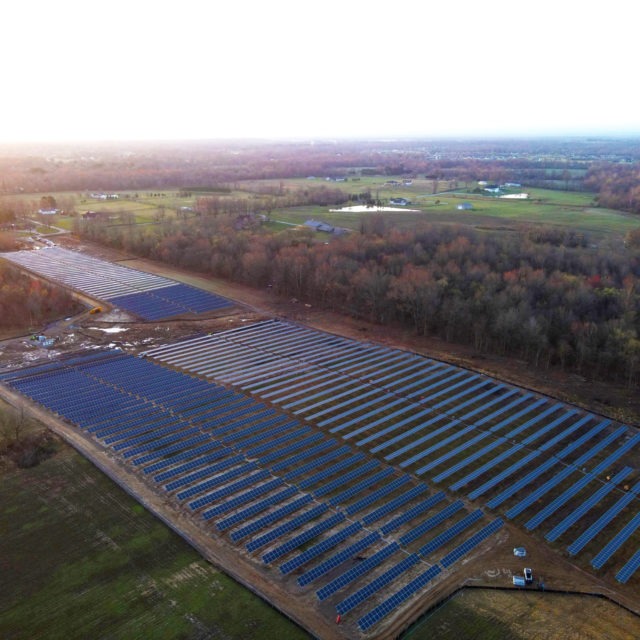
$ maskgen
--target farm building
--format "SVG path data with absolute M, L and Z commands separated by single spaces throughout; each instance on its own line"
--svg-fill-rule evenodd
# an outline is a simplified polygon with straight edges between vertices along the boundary
M 317 231 L 321 231 L 329 233 L 334 233 L 334 227 L 324 222 L 311 219 L 304 222 L 304 226 L 311 228 Z

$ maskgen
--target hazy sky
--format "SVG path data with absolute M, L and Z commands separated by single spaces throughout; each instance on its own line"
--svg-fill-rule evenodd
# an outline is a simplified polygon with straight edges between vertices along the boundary
M 538 0 L 531 2 L 460 0 L 453 2 L 350 0 L 314 2 L 299 0 L 108 0 L 32 0 L 3 3 L 0 42 L 2 93 L 0 104 L 0 142 L 33 141 L 258 137 L 338 137 L 640 133 L 637 22 L 628 0 L 588 3 L 575 0 Z

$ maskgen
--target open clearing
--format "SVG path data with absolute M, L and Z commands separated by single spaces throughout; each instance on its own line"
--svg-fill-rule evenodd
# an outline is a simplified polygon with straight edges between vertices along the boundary
M 241 638 L 256 637 L 274 639 L 308 637 L 303 631 L 209 563 L 84 458 L 68 446 L 60 444 L 58 454 L 37 467 L 26 470 L 5 469 L 1 477 L 0 494 L 0 635 L 4 640 L 91 638 Z
M 638 632 L 638 618 L 604 599 L 571 595 L 558 595 L 536 592 L 514 592 L 477 589 L 466 589 L 459 592 L 451 600 L 416 624 L 402 637 L 406 640 L 427 640 L 433 638 L 440 640 L 574 640 L 636 640 Z

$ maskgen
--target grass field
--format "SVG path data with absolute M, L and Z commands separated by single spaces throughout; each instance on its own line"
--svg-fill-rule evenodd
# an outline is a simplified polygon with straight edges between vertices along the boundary
M 605 600 L 594 597 L 544 593 L 531 591 L 514 592 L 468 589 L 460 592 L 446 604 L 415 625 L 402 636 L 402 640 L 425 640 L 435 638 L 443 640 L 635 640 L 640 632 L 640 618 Z
M 298 178 L 278 180 L 255 180 L 238 183 L 238 189 L 226 194 L 238 198 L 253 197 L 252 193 L 268 187 L 287 190 L 328 188 L 337 189 L 353 194 L 368 191 L 384 203 L 393 197 L 405 197 L 411 201 L 410 208 L 419 209 L 421 213 L 399 212 L 384 215 L 391 226 L 410 227 L 421 221 L 458 223 L 479 228 L 516 228 L 521 224 L 540 224 L 567 227 L 592 234 L 597 239 L 609 236 L 621 237 L 629 231 L 640 227 L 640 218 L 631 214 L 595 207 L 594 194 L 523 187 L 511 191 L 526 191 L 531 197 L 527 200 L 504 199 L 466 192 L 476 183 L 458 184 L 456 190 L 452 191 L 453 182 L 415 179 L 410 186 L 388 186 L 388 181 L 394 179 L 401 183 L 401 178 L 386 176 L 363 176 L 356 180 L 351 177 L 345 182 L 328 182 L 320 177 L 313 180 Z M 73 197 L 79 214 L 87 210 L 101 211 L 116 215 L 122 212 L 133 214 L 136 224 L 154 223 L 160 210 L 167 216 L 174 216 L 177 209 L 184 206 L 193 207 L 198 196 L 207 196 L 206 192 L 193 193 L 188 197 L 180 197 L 176 189 L 167 189 L 160 193 L 149 191 L 119 192 L 119 200 L 95 200 L 78 193 L 55 194 L 58 198 Z M 334 225 L 359 230 L 362 213 L 329 213 L 330 207 L 306 206 L 274 210 L 271 215 L 273 230 L 278 221 L 299 225 L 309 218 L 320 219 Z M 50 222 L 56 226 L 71 230 L 73 224 L 72 217 L 56 216 Z M 458 211 L 456 207 L 462 202 L 473 203 L 473 211 Z M 33 196 L 22 195 L 15 198 L 34 200 Z
M 308 637 L 305 633 L 258 598 L 207 563 L 180 538 L 152 516 L 87 461 L 64 444 L 58 454 L 37 467 L 26 470 L 3 470 L 0 492 L 0 636 L 5 640 L 63 639 L 206 638 L 242 639 L 246 638 L 291 639 Z

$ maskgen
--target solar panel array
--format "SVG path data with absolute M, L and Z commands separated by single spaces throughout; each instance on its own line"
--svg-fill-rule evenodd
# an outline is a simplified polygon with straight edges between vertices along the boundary
M 0 254 L 4 258 L 31 271 L 79 291 L 97 299 L 104 300 L 117 307 L 135 314 L 147 320 L 156 320 L 184 314 L 208 312 L 232 306 L 232 302 L 226 298 L 162 277 L 101 260 L 91 256 L 55 246 L 37 250 L 27 250 Z
M 429 496 L 426 484 L 413 484 L 409 475 L 395 476 L 393 469 L 317 432 L 256 400 L 217 385 L 158 366 L 148 359 L 134 358 L 116 350 L 72 358 L 3 375 L 2 380 L 76 424 L 107 447 L 161 491 L 196 513 L 203 523 L 251 553 L 262 549 L 262 561 L 269 564 L 281 561 L 280 570 L 283 575 L 299 570 L 298 582 L 302 587 L 315 581 L 318 597 L 328 598 L 338 591 L 354 591 L 357 598 L 349 601 L 354 608 L 384 587 L 400 581 L 405 573 L 423 560 L 406 548 L 424 534 L 415 530 L 409 538 L 381 543 L 389 524 L 402 534 L 411 515 L 416 517 L 447 499 L 441 491 Z M 457 505 L 434 520 L 431 528 L 442 525 L 459 510 Z M 331 575 L 342 563 L 357 562 L 337 577 Z M 364 514 L 362 520 L 347 520 L 359 513 Z M 308 485 L 314 493 L 303 492 Z M 369 557 L 357 559 L 364 552 Z
M 587 513 L 597 519 L 620 497 L 620 481 L 613 485 L 604 481 L 604 475 L 616 476 L 625 464 L 630 476 L 640 448 L 640 438 L 631 429 L 570 406 L 419 355 L 319 332 L 283 320 L 267 321 L 150 350 L 147 356 L 191 373 L 221 379 L 300 416 L 357 447 L 437 484 L 447 481 L 449 489 L 500 510 L 511 520 L 524 516 L 528 528 L 545 528 L 550 540 L 579 535 Z M 608 521 L 595 535 L 603 545 L 620 512 L 612 513 Z M 360 519 L 368 526 L 384 516 L 384 503 Z M 399 507 L 397 495 L 388 502 L 390 510 Z M 640 541 L 634 532 L 624 548 Z M 524 514 L 535 503 L 538 514 Z M 364 497 L 359 509 L 368 506 Z M 381 487 L 378 502 L 385 496 Z
M 432 562 L 434 574 L 410 593 L 402 589 L 396 607 L 501 528 L 502 518 L 485 525 L 482 511 L 467 512 L 460 501 L 450 503 L 445 494 L 411 479 L 437 470 L 435 481 L 449 480 L 452 490 L 496 502 L 514 517 L 541 498 L 539 508 L 552 527 L 560 524 L 554 513 L 563 505 L 563 515 L 576 513 L 559 535 L 572 532 L 586 511 L 600 509 L 607 514 L 583 545 L 602 535 L 596 542 L 607 558 L 633 543 L 636 527 L 630 524 L 608 542 L 609 527 L 636 496 L 635 489 L 621 497 L 617 487 L 631 472 L 611 468 L 628 461 L 639 443 L 626 426 L 616 426 L 551 401 L 421 357 L 314 332 L 281 322 L 266 322 L 187 341 L 147 353 L 169 365 L 201 374 L 200 380 L 154 364 L 152 358 L 134 358 L 113 352 L 69 359 L 1 376 L 6 382 L 82 427 L 158 488 L 196 512 L 202 523 L 251 552 L 259 551 L 264 563 L 279 562 L 282 576 L 296 571 L 299 588 L 313 583 L 318 596 L 360 607 L 384 587 L 401 583 Z M 293 404 L 298 414 L 320 418 L 315 424 L 303 424 L 264 403 Z M 411 472 L 402 476 L 367 454 L 379 454 Z M 376 606 L 364 624 L 371 626 L 384 617 Z M 222 378 L 237 383 L 234 390 L 210 382 Z M 601 474 L 611 472 L 614 478 L 605 492 Z M 343 442 L 356 441 L 359 452 Z M 218 350 L 208 350 L 214 338 Z

